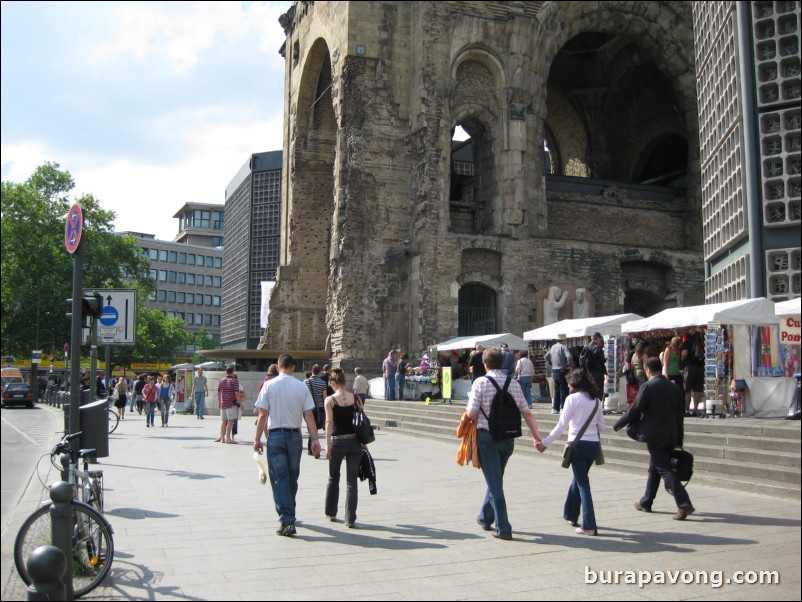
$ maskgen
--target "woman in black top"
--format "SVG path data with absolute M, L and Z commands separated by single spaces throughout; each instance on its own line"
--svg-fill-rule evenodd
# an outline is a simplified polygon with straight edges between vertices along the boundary
M 346 460 L 346 481 L 347 485 L 345 519 L 346 524 L 350 529 L 355 526 L 358 497 L 358 476 L 363 447 L 356 438 L 352 423 L 356 399 L 353 393 L 347 392 L 345 375 L 341 368 L 333 368 L 330 383 L 335 393 L 324 400 L 326 419 L 325 427 L 326 439 L 326 457 L 329 461 L 329 477 L 325 502 L 325 514 L 333 523 L 336 519 L 338 508 L 341 461 Z

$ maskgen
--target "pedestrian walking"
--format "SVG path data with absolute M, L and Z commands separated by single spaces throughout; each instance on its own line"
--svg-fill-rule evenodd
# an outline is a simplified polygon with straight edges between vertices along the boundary
M 597 526 L 588 474 L 600 451 L 600 432 L 605 429 L 603 409 L 594 394 L 595 388 L 587 373 L 581 369 L 573 369 L 567 378 L 569 393 L 558 422 L 549 435 L 535 446 L 541 453 L 568 428 L 567 446 L 576 443 L 571 456 L 571 465 L 573 477 L 564 505 L 563 518 L 576 528 L 576 533 L 582 535 L 597 535 Z M 582 525 L 577 524 L 581 507 Z
M 342 461 L 346 460 L 346 482 L 345 525 L 354 529 L 357 516 L 358 492 L 358 478 L 364 446 L 357 440 L 353 425 L 354 411 L 360 401 L 354 394 L 346 391 L 346 382 L 345 373 L 339 368 L 333 368 L 330 383 L 335 393 L 325 399 L 325 415 L 326 457 L 329 461 L 329 476 L 325 500 L 325 513 L 329 520 L 335 522 L 338 513 L 339 487 Z
M 146 427 L 155 426 L 155 411 L 158 404 L 158 397 L 159 389 L 156 383 L 156 378 L 153 376 L 149 376 L 147 385 L 143 388 L 146 416 Z
M 290 537 L 296 534 L 296 499 L 302 451 L 301 425 L 305 421 L 310 435 L 313 439 L 312 448 L 313 453 L 320 454 L 320 444 L 313 412 L 315 405 L 308 387 L 292 376 L 297 365 L 291 354 L 282 354 L 278 360 L 279 376 L 267 382 L 262 388 L 256 402 L 259 413 L 253 450 L 261 454 L 263 449 L 260 435 L 266 424 L 269 432 L 267 447 L 268 468 L 275 506 L 281 524 L 275 534 Z
M 481 467 L 487 486 L 487 492 L 476 521 L 485 530 L 491 531 L 495 523 L 494 537 L 505 540 L 512 540 L 512 529 L 508 518 L 506 502 L 503 487 L 503 478 L 506 465 L 514 450 L 514 439 L 493 439 L 489 429 L 489 418 L 493 402 L 498 388 L 502 388 L 509 378 L 508 391 L 512 396 L 535 441 L 541 441 L 535 417 L 528 407 L 520 386 L 515 380 L 502 373 L 503 360 L 501 349 L 492 348 L 482 351 L 483 368 L 487 374 L 483 377 L 477 378 L 472 385 L 467 408 L 468 417 L 477 422 L 477 439 Z
M 208 393 L 208 382 L 206 377 L 202 368 L 198 368 L 197 374 L 193 379 L 193 394 L 195 402 L 196 414 L 196 419 L 204 419 L 205 411 L 205 400 Z
M 671 466 L 671 452 L 675 447 L 681 447 L 683 443 L 685 406 L 682 391 L 677 385 L 667 380 L 661 372 L 662 365 L 658 357 L 650 357 L 645 361 L 644 368 L 648 379 L 640 389 L 633 405 L 615 424 L 614 430 L 617 431 L 626 426 L 631 425 L 627 430 L 628 434 L 636 440 L 646 443 L 650 458 L 645 494 L 634 504 L 637 511 L 650 512 L 662 478 L 666 489 L 674 498 L 677 508 L 676 513 L 671 517 L 675 520 L 683 520 L 695 511 L 687 492 Z
M 158 386 L 159 390 L 158 399 L 161 416 L 162 427 L 167 427 L 169 418 L 170 407 L 175 395 L 175 388 L 171 381 L 169 375 L 164 375 L 162 379 L 162 383 Z

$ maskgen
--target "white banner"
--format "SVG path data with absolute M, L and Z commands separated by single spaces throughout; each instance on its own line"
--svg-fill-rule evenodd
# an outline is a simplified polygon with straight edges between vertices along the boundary
M 261 281 L 261 289 L 262 293 L 261 306 L 261 312 L 260 325 L 262 329 L 266 328 L 268 319 L 269 311 L 270 296 L 273 288 L 275 287 L 275 281 Z

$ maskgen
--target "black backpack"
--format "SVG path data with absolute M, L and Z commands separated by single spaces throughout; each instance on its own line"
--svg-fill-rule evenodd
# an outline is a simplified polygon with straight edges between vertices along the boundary
M 588 346 L 582 348 L 579 358 L 579 365 L 585 372 L 589 372 L 593 362 L 593 356 L 592 352 Z
M 492 438 L 496 440 L 500 440 L 516 438 L 522 436 L 521 421 L 521 412 L 514 398 L 508 390 L 512 377 L 508 375 L 503 388 L 500 388 L 494 379 L 490 377 L 486 377 L 496 389 L 496 393 L 492 401 L 489 416 L 479 407 L 488 422 L 488 428 Z

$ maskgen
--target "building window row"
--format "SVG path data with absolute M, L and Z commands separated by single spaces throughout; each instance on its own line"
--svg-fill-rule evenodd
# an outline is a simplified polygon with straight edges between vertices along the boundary
M 188 312 L 181 312 L 165 311 L 164 314 L 168 317 L 175 318 L 179 318 L 185 321 L 186 324 L 192 326 L 201 326 L 220 327 L 220 316 L 216 314 L 207 314 Z
M 155 281 L 194 286 L 204 286 L 216 288 L 222 288 L 222 280 L 221 276 L 217 276 L 209 275 L 161 270 L 150 268 L 150 278 Z
M 217 295 L 207 295 L 199 293 L 189 293 L 180 291 L 162 290 L 152 292 L 149 299 L 151 301 L 182 304 L 214 307 L 221 308 L 221 296 Z
M 165 249 L 148 248 L 143 249 L 151 261 L 160 261 L 178 264 L 221 269 L 222 267 L 222 257 L 218 257 L 191 253 L 163 250 Z M 222 246 L 222 237 L 218 237 L 220 244 L 216 246 Z

